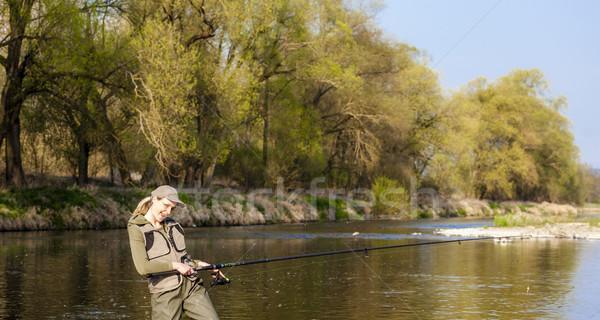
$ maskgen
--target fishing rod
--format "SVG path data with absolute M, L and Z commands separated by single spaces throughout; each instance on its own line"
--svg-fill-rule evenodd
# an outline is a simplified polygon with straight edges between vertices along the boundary
M 269 263 L 273 262 L 299 259 L 326 256 L 361 252 L 366 255 L 370 251 L 390 249 L 408 247 L 412 247 L 432 245 L 454 243 L 459 243 L 471 241 L 478 241 L 494 239 L 503 240 L 501 239 L 518 238 L 523 238 L 523 236 L 508 236 L 504 237 L 484 237 L 460 239 L 423 242 L 393 245 L 356 248 L 341 250 L 329 251 L 303 254 L 297 255 L 276 257 L 234 262 L 211 264 L 206 266 L 193 268 L 195 272 L 210 270 L 217 270 L 239 266 Z M 167 271 L 150 274 L 147 277 L 156 276 L 163 276 L 176 274 L 180 273 L 176 270 Z M 225 278 L 225 284 L 229 282 L 229 279 Z

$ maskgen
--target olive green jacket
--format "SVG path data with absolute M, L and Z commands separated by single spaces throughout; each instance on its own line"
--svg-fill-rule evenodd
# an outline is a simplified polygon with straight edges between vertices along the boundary
M 162 276 L 148 276 L 154 273 L 173 270 L 172 262 L 183 262 L 183 258 L 187 255 L 184 236 L 184 231 L 180 224 L 169 218 L 165 219 L 161 224 L 161 228 L 157 229 L 142 215 L 137 215 L 131 217 L 128 223 L 128 231 L 131 251 L 134 264 L 137 271 L 140 275 L 147 276 L 149 282 L 148 286 L 151 293 L 161 292 L 171 290 L 180 286 L 183 278 L 181 274 L 177 274 Z

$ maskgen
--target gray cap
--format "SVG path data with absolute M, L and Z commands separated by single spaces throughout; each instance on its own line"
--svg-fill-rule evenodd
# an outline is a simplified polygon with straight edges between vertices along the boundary
M 168 185 L 163 185 L 158 187 L 150 193 L 153 197 L 166 198 L 171 201 L 177 204 L 178 205 L 184 205 L 184 203 L 179 199 L 178 194 L 176 189 Z

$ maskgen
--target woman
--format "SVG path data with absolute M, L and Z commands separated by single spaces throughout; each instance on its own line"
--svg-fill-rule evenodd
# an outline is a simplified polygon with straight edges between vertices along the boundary
M 159 187 L 152 191 L 151 196 L 140 201 L 128 223 L 128 231 L 132 255 L 135 267 L 139 274 L 150 277 L 148 286 L 151 294 L 152 319 L 180 319 L 184 312 L 192 319 L 218 319 L 217 315 L 208 294 L 202 284 L 201 278 L 197 277 L 193 267 L 200 267 L 209 265 L 203 261 L 190 259 L 186 251 L 183 228 L 169 216 L 173 208 L 178 205 L 185 205 L 180 200 L 175 188 L 165 185 Z M 154 276 L 150 274 L 177 269 L 178 273 L 162 276 Z

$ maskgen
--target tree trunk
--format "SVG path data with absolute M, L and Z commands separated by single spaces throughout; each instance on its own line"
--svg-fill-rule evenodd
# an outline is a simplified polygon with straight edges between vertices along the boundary
M 190 163 L 184 166 L 186 172 L 185 177 L 184 185 L 187 187 L 195 187 L 196 178 L 197 174 L 196 174 L 199 170 L 200 165 L 196 163 Z
M 124 186 L 132 183 L 131 178 L 125 154 L 118 139 L 112 133 L 111 136 L 113 140 L 111 142 L 113 149 L 112 151 L 114 153 L 108 156 L 113 157 L 117 166 L 121 178 L 121 182 Z
M 141 178 L 140 183 L 143 187 L 147 187 L 149 185 L 154 184 L 154 183 L 157 179 L 157 170 L 156 166 L 152 163 L 148 163 L 150 164 L 147 164 L 142 174 Z
M 115 175 L 113 163 L 112 157 L 109 153 L 108 155 L 109 168 L 109 172 L 110 184 L 114 186 L 115 178 L 114 180 L 114 175 Z
M 27 0 L 23 1 L 8 1 L 9 13 L 9 22 L 10 30 L 6 54 L 6 58 L 3 62 L 6 78 L 0 99 L 4 110 L 4 115 L 2 123 L 2 130 L 0 133 L 0 146 L 5 137 L 7 141 L 6 150 L 6 183 L 17 187 L 22 187 L 26 185 L 25 175 L 22 164 L 20 138 L 20 111 L 25 98 L 25 94 L 23 86 L 23 80 L 26 74 L 26 70 L 31 62 L 32 58 L 32 52 L 28 52 L 22 60 L 22 48 L 26 27 L 30 20 L 31 13 L 31 9 L 33 5 L 33 0 Z
M 86 185 L 89 181 L 88 171 L 89 165 L 89 157 L 91 149 L 91 145 L 80 135 L 78 138 L 79 153 L 78 158 L 78 185 Z
M 264 90 L 263 113 L 263 145 L 262 143 L 263 148 L 262 153 L 264 173 L 264 181 L 265 185 L 268 184 L 269 178 L 269 169 L 268 164 L 269 156 L 268 152 L 269 146 L 269 124 L 270 126 L 269 117 L 269 110 L 268 87 L 268 80 L 265 80 Z
M 106 149 L 108 158 L 110 159 L 112 173 L 113 165 L 116 165 L 123 185 L 127 185 L 131 183 L 131 178 L 126 157 L 113 125 L 108 115 L 108 105 L 106 100 L 102 98 L 97 88 L 91 92 L 93 102 L 101 111 L 99 120 L 102 124 L 102 126 L 106 131 L 106 140 L 108 144 Z M 111 182 L 114 181 L 111 174 Z
M 20 122 L 18 116 L 16 121 L 8 125 L 10 125 L 7 136 L 7 144 L 8 156 L 6 160 L 6 165 L 7 181 L 8 183 L 18 187 L 22 187 L 26 185 L 24 170 L 22 164 L 21 152 L 20 137 Z
M 179 170 L 179 174 L 177 178 L 177 188 L 181 190 L 182 189 L 185 187 L 185 183 L 187 174 L 187 171 L 185 167 L 183 167 Z
M 217 161 L 215 160 L 217 159 L 213 159 L 213 160 L 204 173 L 201 186 L 204 187 L 209 187 L 212 182 Z
M 22 187 L 26 185 L 25 175 L 22 164 L 20 138 L 20 112 L 22 104 L 21 96 L 20 92 L 21 88 L 22 78 L 15 81 L 11 81 L 7 79 L 2 95 L 2 103 L 4 107 L 3 135 L 0 145 L 5 136 L 7 141 L 6 148 L 6 183 L 18 187 Z

